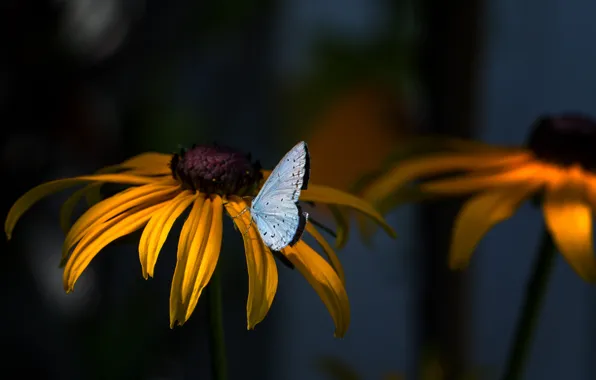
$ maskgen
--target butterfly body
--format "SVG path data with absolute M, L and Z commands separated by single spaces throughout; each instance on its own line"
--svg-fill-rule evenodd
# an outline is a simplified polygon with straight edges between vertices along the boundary
M 282 158 L 250 205 L 250 212 L 253 220 L 257 227 L 263 241 L 271 250 L 278 251 L 288 246 L 292 246 L 299 241 L 304 231 L 308 217 L 308 213 L 302 210 L 298 202 L 301 190 L 307 189 L 310 173 L 310 158 L 306 142 L 299 142 Z

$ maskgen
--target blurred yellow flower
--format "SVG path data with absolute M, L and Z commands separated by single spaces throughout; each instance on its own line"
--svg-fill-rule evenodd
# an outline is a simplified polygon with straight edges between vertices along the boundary
M 145 153 L 91 175 L 57 180 L 37 186 L 18 199 L 9 212 L 5 222 L 5 233 L 9 239 L 18 220 L 33 204 L 49 194 L 84 183 L 89 183 L 76 192 L 63 204 L 60 215 L 61 224 L 66 233 L 62 254 L 64 267 L 63 281 L 65 290 L 71 293 L 77 280 L 95 256 L 110 243 L 117 239 L 143 229 L 138 248 L 143 277 L 152 277 L 159 253 L 175 221 L 190 207 L 179 238 L 177 252 L 177 262 L 171 286 L 170 301 L 170 326 L 181 325 L 189 319 L 203 290 L 208 283 L 216 267 L 221 249 L 224 210 L 230 215 L 235 216 L 248 206 L 246 199 L 255 195 L 269 173 L 261 170 L 259 163 L 252 163 L 249 157 L 235 150 L 219 146 L 195 146 L 179 154 Z M 281 254 L 293 264 L 314 288 L 331 314 L 336 327 L 335 335 L 340 337 L 345 334 L 350 322 L 350 308 L 344 284 L 344 273 L 335 252 L 315 227 L 309 223 L 305 229 L 319 244 L 328 258 L 329 263 L 301 239 L 295 246 L 283 248 Z M 249 292 L 247 304 L 247 328 L 252 329 L 266 316 L 277 290 L 278 274 L 272 253 L 263 243 L 258 232 L 251 227 L 243 236 L 249 280 Z M 301 200 L 356 209 L 376 221 L 389 232 L 393 233 L 380 214 L 362 199 L 333 188 L 317 185 L 312 185 L 301 193 Z M 102 200 L 100 194 L 101 186 L 107 183 L 129 185 L 127 189 Z M 74 208 L 85 196 L 92 205 L 71 227 L 70 223 Z M 251 219 L 249 211 L 231 219 L 244 232 Z
M 596 281 L 596 261 L 593 250 L 592 211 L 596 206 L 596 156 L 593 151 L 596 144 L 596 123 L 588 118 L 580 115 L 564 115 L 539 118 L 535 124 L 526 148 L 508 148 L 463 141 L 451 141 L 447 143 L 452 149 L 404 160 L 396 164 L 387 172 L 368 184 L 362 193 L 363 197 L 379 208 L 387 200 L 416 180 L 424 179 L 413 187 L 425 196 L 433 197 L 475 194 L 465 204 L 456 218 L 449 255 L 449 263 L 452 268 L 463 268 L 467 266 L 471 256 L 480 240 L 494 225 L 511 217 L 523 201 L 534 196 L 542 196 L 541 203 L 546 225 L 558 249 L 579 276 L 588 281 Z M 435 178 L 441 174 L 445 178 Z
M 406 107 L 398 96 L 379 86 L 357 86 L 339 94 L 326 108 L 319 113 L 310 126 L 309 151 L 319 159 L 312 163 L 312 181 L 321 182 L 343 190 L 349 190 L 351 185 L 361 176 L 379 167 L 393 150 L 395 145 L 408 134 L 410 126 Z

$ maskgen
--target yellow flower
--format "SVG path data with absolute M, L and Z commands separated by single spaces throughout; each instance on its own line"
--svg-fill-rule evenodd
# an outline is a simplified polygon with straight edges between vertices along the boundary
M 379 207 L 416 180 L 423 179 L 415 188 L 425 196 L 453 196 L 473 194 L 472 198 L 466 202 L 456 218 L 449 255 L 449 263 L 452 268 L 463 268 L 467 266 L 471 256 L 480 240 L 494 225 L 511 217 L 523 201 L 534 196 L 540 196 L 546 226 L 560 252 L 577 273 L 585 280 L 596 281 L 596 260 L 593 253 L 592 212 L 596 205 L 596 157 L 593 152 L 596 145 L 596 123 L 585 117 L 574 114 L 540 118 L 536 121 L 527 147 L 510 148 L 493 146 L 464 141 L 452 141 L 448 143 L 451 149 L 401 161 L 388 172 L 370 183 L 362 193 L 364 198 Z
M 189 319 L 203 290 L 208 283 L 216 267 L 221 249 L 224 211 L 235 217 L 248 206 L 245 199 L 255 194 L 269 172 L 262 171 L 259 164 L 250 162 L 250 157 L 228 148 L 216 146 L 194 146 L 190 150 L 174 155 L 155 153 L 145 153 L 91 175 L 57 180 L 37 186 L 18 199 L 9 212 L 5 224 L 5 233 L 9 239 L 18 220 L 27 209 L 44 196 L 77 185 L 88 183 L 85 187 L 75 192 L 62 206 L 60 218 L 61 224 L 66 233 L 62 255 L 65 266 L 63 277 L 64 288 L 68 292 L 72 291 L 77 280 L 91 261 L 102 249 L 115 240 L 143 228 L 138 248 L 143 277 L 152 277 L 159 253 L 174 223 L 187 210 L 191 208 L 181 230 L 177 251 L 177 262 L 171 285 L 170 304 L 170 326 L 181 325 Z M 344 273 L 335 252 L 315 227 L 309 223 L 305 229 L 319 244 L 329 259 L 330 264 L 302 240 L 292 247 L 286 247 L 281 252 L 300 272 L 314 288 L 330 312 L 336 327 L 335 333 L 339 338 L 345 334 L 350 320 L 350 308 L 344 284 Z M 232 219 L 243 234 L 245 253 L 249 277 L 249 292 L 247 304 L 247 327 L 252 330 L 266 315 L 276 293 L 278 278 L 277 269 L 272 252 L 264 245 L 256 228 L 249 228 L 251 213 L 246 212 Z M 312 185 L 301 193 L 301 200 L 356 209 L 374 219 L 388 231 L 392 232 L 380 214 L 365 201 L 344 192 L 323 186 Z M 101 201 L 100 188 L 106 183 L 129 185 L 127 189 Z M 70 222 L 73 209 L 84 196 L 93 205 L 70 227 Z
M 342 92 L 319 114 L 310 127 L 309 151 L 319 159 L 312 163 L 312 180 L 316 182 L 324 179 L 327 184 L 340 189 L 348 189 L 357 178 L 379 166 L 392 151 L 395 144 L 408 134 L 408 120 L 402 100 L 382 87 L 358 85 Z M 344 165 L 349 165 L 349 170 L 337 170 Z M 337 136 L 342 136 L 341 144 L 337 144 Z

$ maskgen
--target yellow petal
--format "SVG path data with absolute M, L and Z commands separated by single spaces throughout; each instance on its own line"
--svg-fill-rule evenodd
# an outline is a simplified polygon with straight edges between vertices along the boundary
M 512 168 L 496 173 L 471 175 L 442 180 L 430 181 L 420 185 L 420 189 L 424 192 L 442 194 L 465 194 L 488 189 L 525 183 L 541 179 L 542 178 L 545 183 L 550 176 L 546 175 L 547 168 L 543 165 L 535 163 L 530 163 L 516 168 Z
M 85 199 L 88 206 L 92 206 L 100 202 L 102 199 L 101 189 L 104 184 L 103 182 L 101 182 L 88 186 L 92 186 L 95 185 L 94 187 L 89 189 L 85 194 Z
M 334 269 L 344 284 L 345 284 L 345 276 L 342 265 L 333 249 L 315 227 L 309 222 L 306 226 L 306 231 L 314 237 L 317 242 L 321 247 L 325 253 L 331 265 Z
M 146 280 L 149 276 L 153 277 L 154 269 L 159 253 L 175 221 L 200 194 L 187 191 L 183 191 L 170 201 L 166 203 L 164 207 L 154 214 L 147 224 L 141 236 L 139 244 L 139 255 L 142 268 L 143 276 Z
M 593 250 L 592 210 L 588 203 L 586 191 L 581 179 L 571 174 L 557 183 L 552 183 L 547 189 L 543 206 L 543 210 L 547 227 L 558 249 L 580 277 L 587 281 L 596 281 L 596 261 Z
M 96 171 L 95 174 L 117 173 L 131 175 L 148 175 L 142 172 L 148 172 L 150 168 L 144 165 L 145 162 L 150 163 L 144 158 L 153 156 L 155 153 L 146 153 L 134 157 L 120 164 L 104 167 Z M 106 183 L 98 182 L 88 186 L 94 186 L 85 193 L 86 202 L 90 206 L 95 204 L 102 200 L 101 191 L 101 187 Z M 150 176 L 152 173 L 148 173 Z
M 196 233 L 198 228 L 202 213 L 202 207 L 206 197 L 199 196 L 195 200 L 187 218 L 182 227 L 178 243 L 177 256 L 177 262 L 171 286 L 170 301 L 170 327 L 173 328 L 178 320 L 181 324 L 185 322 L 185 312 L 183 307 L 182 286 L 188 261 L 187 258 L 191 251 L 191 244 L 194 239 L 202 239 L 203 236 Z
M 398 189 L 410 182 L 422 177 L 436 175 L 442 173 L 464 170 L 472 170 L 496 168 L 519 164 L 530 160 L 532 156 L 528 153 L 522 152 L 517 152 L 508 154 L 496 155 L 494 153 L 484 154 L 479 152 L 471 153 L 459 153 L 447 152 L 449 153 L 430 154 L 420 158 L 401 161 L 396 164 L 393 168 L 363 191 L 363 197 L 375 205 L 381 204 L 384 200 Z
M 188 304 L 191 297 L 200 265 L 210 235 L 213 221 L 216 216 L 214 215 L 215 211 L 213 207 L 211 199 L 205 199 L 201 208 L 198 225 L 194 232 L 194 236 L 191 237 L 190 245 L 186 253 L 181 252 L 182 255 L 186 254 L 186 262 L 181 285 L 181 299 L 183 304 Z
M 330 187 L 318 185 L 311 185 L 308 189 L 301 192 L 300 200 L 305 201 L 325 203 L 335 205 L 346 206 L 357 210 L 371 218 L 381 226 L 390 236 L 395 237 L 396 235 L 392 228 L 388 225 L 380 213 L 368 202 L 360 198 L 345 192 Z
M 76 191 L 65 201 L 61 207 L 60 212 L 60 223 L 62 230 L 66 235 L 72 226 L 72 215 L 76 206 L 82 198 L 87 196 L 90 192 L 98 191 L 103 183 L 94 183 L 87 185 L 83 188 Z
M 136 185 L 140 185 L 155 182 L 156 178 L 144 177 L 122 174 L 97 174 L 57 180 L 45 183 L 31 189 L 18 199 L 11 208 L 7 216 L 5 223 L 5 232 L 8 239 L 10 239 L 15 225 L 21 216 L 34 204 L 42 198 L 46 196 L 73 186 L 86 182 L 109 182 Z
M 157 181 L 162 181 L 166 184 L 173 186 L 177 183 L 175 179 L 171 177 L 171 170 L 168 163 L 171 159 L 171 155 L 166 155 L 158 153 L 146 153 L 134 157 L 120 164 L 110 166 L 99 169 L 95 174 L 100 174 L 120 172 L 122 174 L 137 176 L 149 176 Z M 104 183 L 100 182 L 94 188 L 89 190 L 85 195 L 86 200 L 88 205 L 93 205 L 97 203 L 102 199 L 101 192 L 101 188 Z
M 203 205 L 206 199 L 205 196 L 199 196 L 194 201 L 190 212 L 182 228 L 178 244 L 177 255 L 177 260 L 180 260 L 184 256 L 187 251 L 191 250 L 191 245 L 196 238 L 202 238 L 204 234 L 197 234 L 197 230 L 202 217 Z M 209 210 L 206 210 L 205 219 L 208 215 Z
M 452 269 L 461 269 L 467 266 L 471 256 L 479 242 L 493 226 L 511 217 L 517 210 L 521 203 L 540 187 L 539 182 L 512 187 L 499 189 L 477 195 L 465 203 L 455 220 L 449 256 L 449 264 Z
M 350 309 L 348 297 L 343 283 L 335 271 L 328 263 L 303 241 L 299 241 L 294 247 L 285 247 L 282 252 L 294 265 L 307 280 L 317 293 L 330 313 L 336 327 L 335 332 L 335 337 L 343 337 L 348 329 L 350 321 Z
M 182 324 L 189 319 L 196 306 L 202 292 L 214 273 L 220 253 L 222 238 L 222 222 L 223 210 L 222 201 L 219 196 L 213 196 L 209 199 L 205 200 L 200 211 L 193 207 L 194 211 L 200 214 L 198 223 L 194 226 L 200 230 L 203 224 L 207 225 L 205 231 L 196 233 L 188 227 L 188 232 L 193 235 L 191 245 L 181 252 L 176 267 L 171 293 L 171 307 L 175 306 L 174 315 L 170 316 L 172 328 L 177 321 Z M 179 303 L 176 307 L 175 299 L 179 299 Z
M 166 173 L 170 173 L 169 164 L 173 156 L 172 154 L 166 154 L 154 152 L 148 152 L 135 156 L 125 161 L 118 165 L 123 168 L 142 169 L 153 169 L 158 171 L 167 169 Z
M 251 217 L 248 211 L 237 217 L 233 217 L 237 215 L 249 206 L 241 199 L 233 196 L 226 205 L 226 210 L 233 220 L 238 229 L 243 235 L 244 246 L 246 258 L 249 283 L 249 291 L 247 303 L 247 329 L 251 330 L 264 319 L 270 308 L 277 290 L 278 280 L 277 268 L 272 254 L 269 249 L 265 246 L 255 226 L 251 225 Z
M 128 189 L 104 200 L 91 207 L 78 219 L 70 229 L 64 241 L 62 255 L 63 260 L 67 257 L 70 250 L 85 233 L 88 228 L 94 224 L 104 222 L 126 210 L 132 207 L 143 205 L 147 207 L 157 203 L 165 202 L 174 197 L 175 194 L 181 190 L 176 187 L 165 186 L 158 183 L 140 186 Z
M 82 273 L 87 267 L 92 259 L 106 246 L 111 242 L 121 237 L 131 233 L 142 227 L 150 218 L 153 213 L 158 212 L 163 205 L 155 205 L 145 208 L 138 206 L 126 211 L 106 222 L 93 225 L 84 237 L 75 248 L 66 264 L 63 276 L 64 289 L 68 292 L 72 291 L 75 283 Z
M 348 237 L 350 228 L 350 222 L 349 217 L 346 212 L 339 207 L 334 205 L 328 205 L 329 208 L 336 222 L 336 240 L 335 245 L 337 249 L 343 248 L 347 242 Z
M 168 167 L 173 155 L 153 152 L 146 152 L 128 159 L 121 163 L 105 167 L 99 170 L 98 173 L 119 172 L 123 170 L 130 174 L 134 172 L 141 173 L 145 173 L 149 175 L 171 174 L 171 169 Z
M 172 176 L 171 168 L 167 167 L 161 168 L 147 168 L 131 169 L 123 171 L 122 173 L 139 176 L 146 176 L 158 179 L 171 179 L 172 181 L 176 181 Z
M 185 302 L 186 310 L 185 320 L 188 320 L 197 304 L 203 289 L 207 286 L 216 268 L 221 249 L 223 228 L 222 217 L 223 219 L 223 209 L 221 197 L 215 195 L 211 197 L 212 216 L 210 233 L 204 245 L 202 255 L 197 269 L 193 269 L 193 273 L 190 277 L 194 283 L 191 288 L 192 292 L 187 302 Z

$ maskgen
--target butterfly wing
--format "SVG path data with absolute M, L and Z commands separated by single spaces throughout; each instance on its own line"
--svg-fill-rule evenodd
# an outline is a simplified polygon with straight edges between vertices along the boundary
M 265 244 L 273 251 L 278 251 L 288 246 L 292 246 L 298 242 L 302 236 L 308 219 L 308 213 L 302 211 L 299 205 L 291 204 L 291 208 L 289 204 L 280 205 L 275 211 L 268 211 L 261 213 L 252 214 L 255 223 Z
M 302 189 L 307 189 L 310 173 L 310 158 L 306 142 L 300 142 L 293 147 L 282 159 L 275 168 L 251 204 L 251 213 L 263 240 L 268 247 L 274 250 L 280 250 L 286 246 L 295 244 L 301 237 L 305 227 L 308 216 L 306 212 L 302 211 L 297 203 Z
M 302 141 L 295 145 L 282 159 L 276 166 L 252 203 L 258 203 L 262 197 L 270 194 L 274 190 L 292 190 L 292 201 L 297 202 L 301 191 L 307 189 L 310 176 L 310 157 L 307 144 Z

